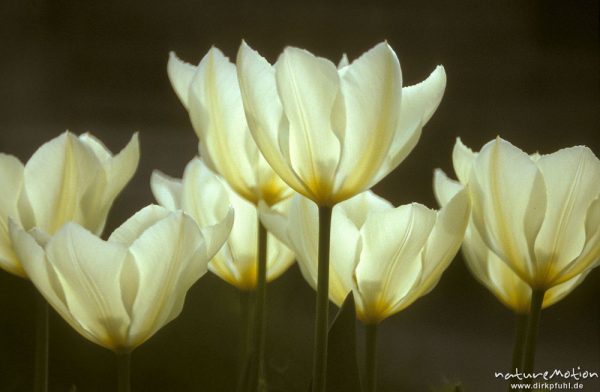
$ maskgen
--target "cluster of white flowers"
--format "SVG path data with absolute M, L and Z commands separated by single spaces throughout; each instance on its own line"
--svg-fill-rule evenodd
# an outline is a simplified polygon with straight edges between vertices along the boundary
M 453 154 L 456 182 L 437 169 L 434 182 L 439 212 L 416 203 L 395 207 L 369 190 L 400 164 L 418 142 L 422 129 L 440 104 L 446 85 L 445 69 L 439 65 L 424 82 L 403 88 L 399 60 L 388 43 L 380 43 L 350 63 L 345 57 L 339 65 L 298 48 L 287 47 L 272 65 L 243 41 L 234 64 L 213 47 L 195 67 L 170 54 L 168 76 L 199 138 L 199 155 L 187 165 L 181 181 L 155 171 L 150 186 L 160 206 L 148 206 L 132 216 L 105 240 L 100 239 L 111 204 L 136 171 L 139 156 L 138 135 L 115 157 L 92 135 L 77 136 L 66 132 L 42 146 L 24 166 L 13 156 L 0 154 L 0 266 L 7 271 L 31 280 L 48 302 L 75 330 L 91 341 L 117 352 L 130 352 L 181 312 L 186 291 L 208 270 L 242 290 L 255 290 L 260 283 L 259 218 L 268 230 L 265 280 L 277 279 L 296 259 L 305 278 L 312 287 L 319 288 L 320 248 L 327 246 L 329 267 L 327 296 L 339 306 L 351 291 L 355 296 L 357 317 L 367 325 L 376 325 L 432 290 L 461 247 L 472 273 L 506 305 L 519 313 L 528 314 L 533 290 L 543 292 L 543 307 L 556 303 L 574 289 L 600 260 L 600 161 L 587 146 L 567 148 L 548 155 L 528 155 L 502 138 L 490 141 L 477 154 L 457 140 Z M 330 230 L 330 243 L 320 244 L 320 230 Z M 328 227 L 318 220 L 329 209 Z

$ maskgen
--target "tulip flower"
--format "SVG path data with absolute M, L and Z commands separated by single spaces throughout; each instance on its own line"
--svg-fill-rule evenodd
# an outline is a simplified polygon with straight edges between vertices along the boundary
M 397 166 L 417 144 L 422 128 L 434 113 L 442 98 L 446 82 L 444 67 L 438 66 L 426 80 L 416 85 L 403 88 L 400 66 L 395 53 L 387 43 L 379 44 L 351 63 L 342 60 L 340 69 L 328 60 L 317 57 L 303 49 L 287 47 L 273 66 L 243 42 L 239 50 L 237 60 L 239 82 L 248 124 L 255 141 L 266 159 L 280 177 L 295 190 L 322 206 L 331 206 L 373 186 Z
M 177 95 L 188 112 L 194 129 L 200 140 L 199 149 L 204 162 L 214 171 L 223 177 L 234 191 L 256 207 L 261 200 L 272 206 L 291 196 L 292 190 L 280 179 L 260 153 L 249 131 L 244 112 L 235 65 L 218 49 L 213 46 L 196 67 L 184 62 L 171 52 L 167 68 L 169 77 Z M 255 249 L 258 256 L 258 266 L 255 271 L 239 264 L 245 270 L 240 272 L 255 274 L 257 278 L 247 277 L 242 279 L 255 279 L 257 283 L 251 285 L 256 289 L 255 324 L 259 334 L 255 338 L 259 374 L 255 378 L 258 383 L 264 383 L 264 331 L 266 300 L 266 285 L 269 276 L 277 275 L 284 270 L 268 271 L 267 260 L 268 237 L 263 227 L 252 231 L 257 232 Z M 232 273 L 223 268 L 221 276 Z M 240 277 L 230 276 L 228 280 L 239 280 Z M 261 225 L 257 219 L 254 225 Z M 212 265 L 219 266 L 220 262 Z
M 465 236 L 462 246 L 462 253 L 467 265 L 474 277 L 496 296 L 501 303 L 518 314 L 526 314 L 530 311 L 532 288 L 522 279 L 501 259 L 486 245 L 471 221 L 465 232 Z M 447 177 L 441 170 L 436 169 L 434 179 L 434 188 L 437 200 L 441 205 L 445 205 L 459 190 L 463 189 L 463 185 Z M 542 308 L 549 307 L 564 298 L 583 281 L 585 274 L 581 274 L 568 281 L 548 289 L 544 297 Z M 459 141 L 454 149 L 465 147 Z
M 330 279 L 330 300 L 339 307 L 351 290 L 355 295 L 357 316 L 364 324 L 376 324 L 404 309 L 432 289 L 459 249 L 468 220 L 470 210 L 466 191 L 458 192 L 439 212 L 416 203 L 396 207 L 370 191 L 366 191 L 340 204 L 333 209 L 332 222 L 331 270 Z M 311 287 L 316 288 L 318 263 L 318 210 L 316 205 L 298 194 L 292 200 L 288 216 L 261 204 L 261 216 L 267 228 L 295 252 L 302 274 Z
M 484 146 L 477 155 L 463 146 L 456 148 L 455 159 L 459 180 L 468 184 L 473 204 L 473 223 L 485 243 L 520 277 L 535 290 L 546 290 L 565 282 L 596 266 L 600 257 L 600 161 L 588 147 L 580 146 L 563 149 L 551 154 L 530 156 L 508 142 L 499 138 Z
M 212 170 L 221 175 L 236 192 L 247 200 L 255 204 L 262 200 L 272 205 L 291 196 L 292 191 L 277 175 L 261 155 L 251 135 L 245 118 L 235 65 L 218 49 L 213 46 L 196 67 L 181 60 L 171 51 L 167 69 L 173 87 L 181 102 L 188 111 L 194 129 L 200 141 L 199 145 L 200 153 L 204 161 Z
M 356 302 L 357 317 L 371 329 L 375 329 L 380 322 L 407 307 L 419 298 L 432 290 L 459 249 L 471 213 L 466 191 L 459 192 L 439 211 L 431 210 L 420 204 L 414 203 L 394 208 L 390 203 L 368 191 L 339 204 L 333 209 L 330 256 L 332 272 L 329 276 L 330 300 L 340 307 L 349 292 L 353 292 Z M 299 195 L 294 197 L 287 218 L 262 205 L 262 217 L 266 226 L 295 252 L 304 277 L 313 288 L 317 286 L 318 274 L 318 210 L 316 204 Z M 370 379 L 368 391 L 375 390 L 374 379 Z M 373 369 L 367 369 L 370 375 L 374 375 Z M 374 350 L 370 351 L 368 346 L 367 351 L 374 355 Z M 368 341 L 367 346 L 373 343 Z
M 202 160 L 196 158 L 187 164 L 182 180 L 175 179 L 157 171 L 152 174 L 151 183 L 153 193 L 159 204 L 171 210 L 181 210 L 193 217 L 200 226 L 211 225 L 222 219 L 227 212 L 225 201 L 229 200 L 235 212 L 235 218 L 231 234 L 223 248 L 215 255 L 208 267 L 217 276 L 241 290 L 255 289 L 257 282 L 257 263 L 258 253 L 256 237 L 258 228 L 256 224 L 258 217 L 257 207 L 241 197 L 231 189 L 228 184 L 207 168 Z M 267 278 L 269 282 L 280 276 L 294 262 L 294 255 L 288 248 L 270 234 L 268 234 L 267 251 Z
M 0 187 L 2 191 L 0 198 L 0 267 L 13 274 L 23 277 L 27 276 L 12 246 L 8 232 L 8 218 L 27 230 L 36 227 L 49 234 L 53 234 L 63 225 L 70 221 L 78 223 L 95 234 L 100 234 L 104 227 L 110 207 L 115 199 L 134 174 L 139 160 L 139 144 L 137 134 L 134 135 L 128 145 L 114 157 L 99 140 L 89 134 L 84 134 L 78 137 L 69 132 L 66 132 L 41 146 L 24 166 L 15 156 L 0 154 Z
M 294 190 L 316 202 L 319 207 L 320 245 L 319 280 L 317 296 L 313 374 L 313 391 L 325 391 L 328 316 L 327 311 L 331 209 L 334 205 L 372 187 L 397 166 L 408 154 L 418 141 L 422 128 L 436 110 L 444 91 L 446 79 L 443 67 L 439 67 L 424 81 L 414 86 L 403 88 L 400 66 L 396 55 L 387 43 L 377 45 L 351 63 L 343 59 L 338 68 L 329 60 L 317 57 L 307 51 L 291 47 L 286 48 L 274 65 L 269 64 L 265 59 L 243 42 L 238 52 L 237 65 L 239 83 L 248 125 L 258 147 L 275 172 Z
M 187 291 L 207 270 L 207 264 L 225 242 L 232 226 L 234 212 L 230 210 L 222 220 L 214 225 L 200 229 L 194 220 L 182 212 L 171 212 L 160 206 L 148 206 L 138 212 L 113 232 L 106 242 L 76 223 L 67 223 L 51 236 L 36 227 L 27 233 L 16 224 L 11 224 L 10 233 L 16 251 L 28 276 L 45 298 L 67 323 L 88 340 L 119 354 L 128 354 L 181 313 Z
M 458 140 L 453 153 L 454 168 L 461 183 L 467 184 L 473 207 L 472 232 L 476 232 L 470 245 L 474 257 L 483 258 L 487 248 L 497 258 L 506 264 L 531 289 L 530 306 L 522 352 L 521 369 L 527 373 L 533 370 L 536 337 L 541 309 L 559 300 L 577 285 L 591 269 L 598 265 L 600 257 L 600 161 L 589 148 L 582 146 L 566 148 L 547 155 L 528 155 L 505 140 L 498 138 L 484 146 L 479 153 L 474 153 Z M 478 239 L 485 245 L 477 244 Z

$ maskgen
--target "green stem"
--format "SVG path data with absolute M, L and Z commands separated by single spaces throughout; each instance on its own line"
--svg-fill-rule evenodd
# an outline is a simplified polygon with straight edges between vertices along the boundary
M 123 353 L 116 353 L 117 359 L 118 387 L 118 392 L 131 392 L 131 352 L 125 352 Z
M 48 389 L 48 366 L 49 344 L 49 307 L 47 302 L 43 296 L 36 290 L 36 335 L 35 340 L 36 344 L 35 355 L 34 392 L 46 392 Z
M 240 334 L 239 336 L 240 374 L 243 372 L 245 363 L 251 351 L 252 340 L 254 335 L 253 330 L 253 320 L 252 316 L 253 304 L 253 291 L 247 290 L 239 290 L 240 297 Z
M 512 371 L 523 368 L 523 359 L 525 339 L 526 335 L 528 318 L 528 314 L 522 314 L 518 313 L 516 316 L 517 320 L 516 325 L 516 333 L 514 346 L 513 350 L 512 365 L 510 370 Z
M 315 337 L 313 357 L 313 381 L 312 392 L 326 392 L 327 353 L 328 339 L 328 330 L 329 272 L 329 257 L 332 207 L 328 206 L 319 206 L 319 231 L 318 254 L 318 273 L 315 328 Z
M 525 335 L 523 353 L 523 373 L 530 373 L 534 371 L 534 366 L 536 343 L 543 301 L 545 293 L 545 290 L 535 289 L 532 292 L 530 313 L 528 318 Z M 530 383 L 534 380 L 530 379 Z
M 259 219 L 258 224 L 258 256 L 257 279 L 257 293 L 255 331 L 255 342 L 258 362 L 257 367 L 257 380 L 258 384 L 257 389 L 258 392 L 267 392 L 267 385 L 265 367 L 265 353 L 266 331 L 266 300 L 267 278 L 267 231 Z
M 366 343 L 365 341 L 366 357 L 365 364 L 366 368 L 365 375 L 366 375 L 365 392 L 375 392 L 377 387 L 377 340 L 378 324 L 369 324 L 365 326 L 365 331 Z
M 523 363 L 524 347 L 526 335 L 528 319 L 528 314 L 517 313 L 516 332 L 515 341 L 513 351 L 512 365 L 510 369 L 511 373 L 512 371 L 521 370 L 523 367 Z M 513 391 L 517 389 L 512 389 L 509 383 L 509 391 Z

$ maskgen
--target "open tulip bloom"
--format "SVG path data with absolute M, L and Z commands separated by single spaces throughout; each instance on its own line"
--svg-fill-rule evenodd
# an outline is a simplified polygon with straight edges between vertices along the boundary
M 118 353 L 126 355 L 149 338 L 162 327 L 180 314 L 187 290 L 206 272 L 208 263 L 227 239 L 233 222 L 233 211 L 229 210 L 222 220 L 209 227 L 200 228 L 192 218 L 182 212 L 172 212 L 160 206 L 148 206 L 138 212 L 113 232 L 106 242 L 76 223 L 66 223 L 52 237 L 36 227 L 28 233 L 15 224 L 11 224 L 10 233 L 17 253 L 28 276 L 45 298 L 67 323 L 88 340 Z M 128 390 L 128 386 L 122 386 L 119 390 Z
M 332 206 L 372 187 L 396 167 L 408 154 L 417 143 L 423 126 L 434 113 L 442 98 L 446 81 L 444 67 L 438 66 L 427 79 L 417 85 L 403 88 L 400 65 L 396 55 L 387 43 L 380 43 L 351 63 L 342 60 L 339 68 L 332 62 L 297 48 L 287 47 L 273 66 L 243 41 L 237 55 L 237 72 L 247 123 L 258 147 L 275 172 L 294 190 L 312 200 L 319 206 L 320 243 L 315 338 L 315 351 L 313 367 L 313 391 L 323 391 L 325 387 L 327 340 L 328 255 Z
M 462 253 L 467 265 L 475 278 L 496 296 L 499 301 L 519 315 L 526 315 L 530 312 L 532 288 L 521 278 L 499 257 L 485 243 L 471 221 L 467 228 L 462 246 Z M 440 205 L 444 205 L 460 190 L 464 188 L 462 184 L 447 177 L 441 170 L 436 169 L 434 180 L 434 187 L 437 199 Z M 571 279 L 548 289 L 544 296 L 542 308 L 548 307 L 558 302 L 566 296 L 582 282 L 586 274 L 582 273 Z M 458 146 L 463 146 L 458 142 L 455 148 L 463 148 Z
M 349 64 L 343 60 L 339 69 L 332 61 L 317 57 L 307 51 L 292 47 L 287 47 L 273 66 L 243 41 L 237 56 L 237 72 L 247 120 L 253 137 L 265 158 L 281 178 L 295 190 L 322 206 L 331 206 L 371 187 L 393 170 L 410 152 L 418 141 L 422 128 L 436 110 L 442 98 L 446 82 L 444 67 L 438 66 L 426 80 L 414 86 L 403 87 L 400 65 L 395 53 L 387 43 L 380 43 Z
M 330 300 L 340 307 L 348 293 L 352 290 L 356 303 L 357 316 L 372 332 L 381 321 L 402 310 L 433 289 L 459 249 L 470 214 L 470 208 L 467 194 L 464 190 L 459 192 L 439 211 L 432 210 L 420 204 L 414 203 L 394 208 L 390 203 L 369 191 L 365 192 L 337 205 L 333 210 L 330 254 L 331 272 L 329 276 Z M 317 286 L 318 256 L 318 212 L 316 204 L 298 194 L 293 199 L 288 218 L 262 205 L 262 218 L 269 229 L 295 251 L 303 275 L 312 287 Z M 367 341 L 367 362 L 373 366 L 375 361 L 368 361 L 375 353 L 374 344 L 376 337 L 374 333 Z M 374 370 L 367 366 L 367 391 L 375 391 Z
M 541 309 L 559 301 L 578 285 L 592 268 L 597 267 L 600 257 L 600 162 L 590 149 L 584 146 L 566 148 L 547 155 L 528 155 L 505 140 L 498 138 L 484 146 L 479 153 L 475 153 L 457 140 L 453 154 L 454 168 L 460 182 L 468 187 L 473 207 L 472 220 L 468 229 L 463 250 L 471 271 L 503 302 L 518 312 L 526 310 L 529 315 L 524 334 L 522 352 L 516 360 L 517 367 L 529 372 L 533 370 L 536 332 Z M 436 191 L 441 204 L 461 185 L 436 172 Z
M 95 234 L 100 234 L 103 230 L 111 204 L 136 172 L 139 159 L 139 141 L 136 133 L 129 143 L 116 157 L 97 139 L 88 133 L 78 137 L 70 132 L 65 132 L 40 147 L 24 166 L 15 156 L 0 154 L 0 235 L 0 267 L 18 276 L 27 277 L 14 251 L 8 233 L 8 219 L 28 230 L 36 227 L 49 234 L 53 234 L 66 223 L 71 221 L 78 223 Z
M 24 166 L 16 157 L 0 153 L 0 248 L 0 268 L 26 279 L 27 275 L 9 237 L 8 224 L 9 220 L 26 230 L 35 228 L 52 235 L 67 222 L 76 222 L 94 233 L 99 235 L 103 230 L 109 211 L 115 199 L 135 173 L 139 159 L 139 144 L 137 134 L 134 134 L 127 146 L 118 154 L 114 156 L 98 139 L 89 134 L 77 136 L 69 132 L 64 133 L 41 146 Z M 36 318 L 36 367 L 34 379 L 34 391 L 47 391 L 48 329 L 48 305 L 43 299 L 39 297 Z
M 223 219 L 227 212 L 228 200 L 236 213 L 231 233 L 225 245 L 214 257 L 208 267 L 215 275 L 241 290 L 255 289 L 257 282 L 256 275 L 258 254 L 257 245 L 257 226 L 258 214 L 256 206 L 242 198 L 214 173 L 204 165 L 202 160 L 196 158 L 187 165 L 182 179 L 175 179 L 157 171 L 153 173 L 151 180 L 152 190 L 157 201 L 163 206 L 171 210 L 182 210 L 194 218 L 200 226 L 212 225 Z M 285 245 L 268 233 L 267 266 L 267 279 L 270 281 L 278 277 L 287 270 L 294 260 L 294 255 Z M 285 210 L 290 202 L 286 201 L 276 206 Z

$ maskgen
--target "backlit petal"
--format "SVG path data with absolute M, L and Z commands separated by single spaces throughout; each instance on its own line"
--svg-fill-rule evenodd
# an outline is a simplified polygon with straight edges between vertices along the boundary
M 453 164 L 455 172 L 459 180 L 463 184 L 468 183 L 470 176 L 472 166 L 474 161 L 477 156 L 477 153 L 474 153 L 469 147 L 465 146 L 460 138 L 457 138 L 453 149 L 452 156 Z
M 385 162 L 396 131 L 403 92 L 400 65 L 394 52 L 387 43 L 380 43 L 346 67 L 342 75 L 341 84 L 345 107 L 346 122 L 342 140 L 342 156 L 338 171 L 339 179 L 344 182 L 338 185 L 343 195 L 348 197 L 361 191 L 375 183 L 374 178 L 384 161 Z
M 8 229 L 8 220 L 11 219 L 17 224 L 21 224 L 18 206 L 23 186 L 23 165 L 16 157 L 9 155 L 0 153 L 0 256 L 0 267 L 5 270 L 18 276 L 25 277 L 26 275 L 13 248 Z
M 41 146 L 33 155 L 25 166 L 24 175 L 25 190 L 35 218 L 35 225 L 52 234 L 65 223 L 69 221 L 81 222 L 83 220 L 80 203 L 82 195 L 87 189 L 90 184 L 101 172 L 100 162 L 96 156 L 72 134 L 67 132 Z
M 544 222 L 536 239 L 535 246 L 535 252 L 538 264 L 538 275 L 547 275 L 547 279 L 553 280 L 556 273 L 573 260 L 578 257 L 585 245 L 586 238 L 585 225 L 585 220 L 589 207 L 594 199 L 600 195 L 600 162 L 587 147 L 573 147 L 560 150 L 552 154 L 541 156 L 537 163 L 546 183 L 547 207 Z
M 170 212 L 165 208 L 155 205 L 148 205 L 137 212 L 115 230 L 113 231 L 108 240 L 110 242 L 119 243 L 129 247 L 149 228 L 169 216 Z
M 207 271 L 208 259 L 199 254 L 198 249 L 204 244 L 203 237 L 196 223 L 189 217 L 180 212 L 175 212 L 146 229 L 132 245 L 130 251 L 134 258 L 139 274 L 139 293 L 133 305 L 133 315 L 129 332 L 128 347 L 135 347 L 147 339 L 172 318 L 172 308 L 176 302 L 180 302 L 189 288 L 178 283 L 185 278 L 181 275 L 189 270 L 190 264 L 198 263 L 200 267 L 191 269 L 196 273 L 187 279 L 188 283 L 196 280 Z
M 289 164 L 311 189 L 318 200 L 325 200 L 331 196 L 334 175 L 340 158 L 340 143 L 337 137 L 332 119 L 333 108 L 340 93 L 340 83 L 336 67 L 329 61 L 315 56 L 304 50 L 287 47 L 275 65 L 277 88 L 282 106 L 289 123 L 289 138 L 286 144 L 289 149 Z
M 361 258 L 356 270 L 358 288 L 365 304 L 365 320 L 378 321 L 388 316 L 391 306 L 408 294 L 422 273 L 421 258 L 420 254 L 434 226 L 436 219 L 436 212 L 414 202 L 413 204 L 401 206 L 388 212 L 371 213 L 362 229 L 363 248 Z
M 287 120 L 283 114 L 283 109 L 278 94 L 274 68 L 261 56 L 243 41 L 237 54 L 237 69 L 240 89 L 247 121 L 252 135 L 258 147 L 275 172 L 289 185 L 298 192 L 309 195 L 310 191 L 288 165 L 279 146 L 279 134 L 282 129 L 287 127 Z
M 127 254 L 126 248 L 119 244 L 103 241 L 78 225 L 72 223 L 68 223 L 60 229 L 57 233 L 49 242 L 46 248 L 47 260 L 54 268 L 63 289 L 67 307 L 72 315 L 82 326 L 93 334 L 100 345 L 116 351 L 125 347 L 124 337 L 127 331 L 130 320 L 129 315 L 122 302 L 119 280 L 122 264 Z
M 442 206 L 446 205 L 463 187 L 459 182 L 452 180 L 440 169 L 436 169 L 434 172 L 434 191 L 436 199 L 439 205 Z
M 182 193 L 182 181 L 169 176 L 159 171 L 155 170 L 151 176 L 151 189 L 154 196 L 158 203 L 170 210 L 174 210 L 181 209 Z
M 398 166 L 408 155 L 416 145 L 420 137 L 422 129 L 429 120 L 439 105 L 443 96 L 446 85 L 446 75 L 443 66 L 438 66 L 425 80 L 415 85 L 402 88 L 402 96 L 400 113 L 397 126 L 395 130 L 393 139 L 390 145 L 389 151 L 376 177 L 377 182 Z
M 206 162 L 214 165 L 213 169 L 225 178 L 237 192 L 247 199 L 252 200 L 256 198 L 252 186 L 257 182 L 254 163 L 249 160 L 255 157 L 247 155 L 247 141 L 251 139 L 244 113 L 235 65 L 230 62 L 218 49 L 213 47 L 201 61 L 191 83 L 189 98 L 189 111 L 192 124 L 200 140 L 203 155 L 208 157 Z
M 188 98 L 189 88 L 196 69 L 196 67 L 178 58 L 174 52 L 170 52 L 167 67 L 167 73 L 172 86 L 177 96 L 185 108 L 188 109 Z
M 475 160 L 469 183 L 469 188 L 471 193 L 474 223 L 487 245 L 505 261 L 518 274 L 531 285 L 535 285 L 534 279 L 537 268 L 534 264 L 533 243 L 541 225 L 546 211 L 546 192 L 541 173 L 528 155 L 500 138 L 485 145 Z

